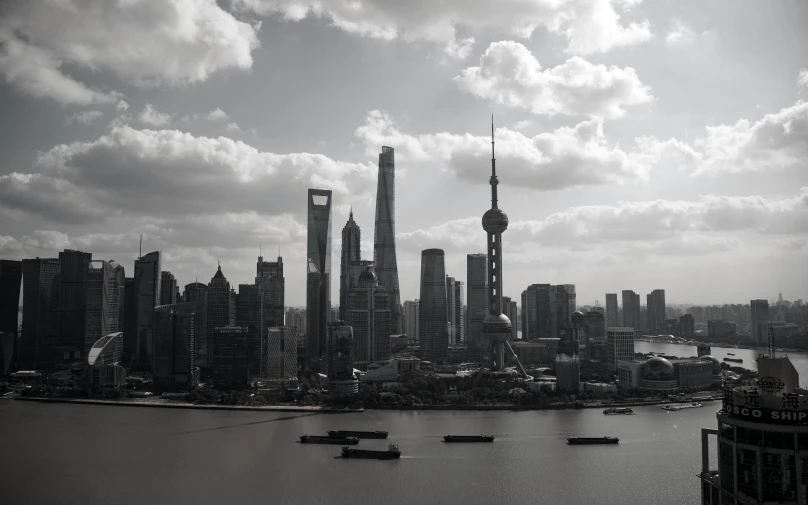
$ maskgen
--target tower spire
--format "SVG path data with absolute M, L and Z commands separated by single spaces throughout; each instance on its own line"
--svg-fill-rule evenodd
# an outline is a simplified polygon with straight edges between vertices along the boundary
M 353 219 L 352 204 L 350 207 L 349 220 L 352 220 Z
M 495 147 L 494 132 L 494 128 L 493 113 L 492 116 L 491 131 L 492 157 L 491 162 L 492 174 L 490 179 L 490 183 L 492 190 L 492 208 L 497 210 L 498 206 L 497 190 L 498 180 L 496 175 L 495 162 Z

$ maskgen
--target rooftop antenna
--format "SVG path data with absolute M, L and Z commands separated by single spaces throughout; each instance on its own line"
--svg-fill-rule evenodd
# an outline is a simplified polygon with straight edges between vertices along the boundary
M 490 183 L 492 190 L 492 209 L 498 209 L 497 200 L 497 186 L 498 182 L 496 174 L 495 166 L 494 139 L 494 126 L 493 113 L 492 115 L 492 123 L 491 127 L 492 139 L 491 143 L 492 145 L 492 158 L 491 162 L 492 166 L 492 174 L 490 179 Z
M 195 283 L 198 283 L 198 267 L 196 270 L 195 281 Z
M 140 259 L 142 256 L 142 232 L 140 235 L 139 256 Z
M 774 358 L 776 357 L 775 348 L 775 343 L 773 327 L 769 327 L 769 356 L 770 358 Z

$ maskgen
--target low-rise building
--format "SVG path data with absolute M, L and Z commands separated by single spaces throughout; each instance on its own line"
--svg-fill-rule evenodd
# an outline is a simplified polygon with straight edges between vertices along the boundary
M 592 382 L 583 382 L 582 387 L 583 391 L 588 392 L 599 394 L 612 393 L 617 391 L 617 385 L 612 383 Z
M 366 366 L 366 371 L 361 377 L 361 381 L 366 382 L 398 382 L 404 374 L 412 372 L 419 371 L 421 360 L 413 357 L 395 358 L 389 360 L 371 363 Z
M 520 362 L 524 365 L 553 364 L 554 362 L 560 338 L 537 338 L 528 342 L 524 341 L 517 341 L 511 344 Z

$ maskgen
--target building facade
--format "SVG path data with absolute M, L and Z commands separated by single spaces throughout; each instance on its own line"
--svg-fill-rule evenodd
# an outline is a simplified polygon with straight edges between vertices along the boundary
M 416 300 L 408 300 L 403 303 L 402 318 L 404 325 L 403 329 L 407 336 L 412 340 L 416 340 L 419 335 L 418 320 L 419 322 L 419 306 L 420 302 L 417 298 Z
M 200 367 L 208 367 L 208 362 L 207 358 L 208 346 L 207 313 L 207 285 L 197 282 L 185 285 L 183 296 L 184 303 L 193 303 L 195 307 L 194 327 L 195 347 L 195 364 Z
M 266 340 L 261 337 L 262 321 L 260 286 L 253 284 L 240 284 L 236 304 L 235 326 L 251 328 L 249 335 L 251 339 L 248 343 L 248 372 L 251 377 L 258 377 L 264 375 L 264 358 L 267 346 Z
M 385 287 L 390 295 L 391 317 L 391 333 L 396 334 L 401 333 L 400 298 L 399 283 L 395 242 L 395 168 L 394 149 L 390 147 L 382 147 L 382 151 L 379 155 L 379 167 L 376 203 L 374 245 L 374 267 L 380 285 Z
M 154 308 L 159 304 L 161 293 L 161 252 L 155 251 L 139 258 L 135 262 L 134 282 L 135 302 L 136 334 L 131 343 L 125 340 L 124 348 L 132 364 L 143 366 L 147 366 L 151 364 L 150 360 L 153 335 Z
M 325 352 L 329 311 L 331 307 L 330 296 L 331 288 L 330 281 L 331 259 L 331 222 L 332 192 L 328 190 L 308 189 L 307 264 L 306 347 L 309 367 L 316 371 L 320 369 L 320 362 Z
M 517 302 L 513 300 L 509 297 L 504 296 L 502 300 L 503 309 L 503 313 L 512 321 L 512 333 L 509 339 L 510 342 L 517 340 L 517 336 L 518 326 L 516 322 L 518 319 L 518 307 Z
M 336 321 L 328 324 L 328 335 L 326 348 L 327 372 L 329 393 L 339 396 L 358 394 L 358 381 L 354 375 L 354 341 L 352 328 L 343 321 Z
M 282 326 L 270 328 L 268 332 L 266 376 L 268 380 L 285 384 L 296 383 L 297 379 L 297 332 L 294 327 Z
M 353 356 L 356 361 L 368 361 L 385 360 L 390 358 L 391 314 L 389 292 L 379 284 L 376 275 L 369 266 L 359 277 L 357 283 L 351 290 L 347 298 L 347 324 L 353 328 Z
M 92 254 L 73 250 L 66 250 L 59 253 L 60 269 L 58 299 L 58 345 L 57 354 L 59 363 L 66 364 L 81 362 L 83 356 L 86 360 L 85 345 L 85 337 L 87 329 L 88 275 Z
M 228 389 L 240 389 L 248 386 L 250 377 L 249 368 L 249 342 L 254 339 L 255 330 L 246 327 L 226 326 L 214 328 L 210 356 L 214 384 L 219 390 Z
M 641 309 L 639 297 L 640 295 L 631 290 L 622 290 L 622 301 L 623 305 L 622 314 L 622 321 L 623 327 L 633 328 L 636 331 L 642 329 L 641 316 Z
M 231 312 L 231 288 L 219 265 L 216 272 L 209 283 L 206 291 L 207 343 L 208 348 L 206 353 L 208 357 L 209 363 L 215 357 L 212 345 L 217 334 L 217 328 L 229 327 L 233 327 L 235 322 Z
M 610 327 L 606 329 L 608 352 L 608 359 L 607 364 L 611 370 L 616 370 L 618 361 L 625 361 L 629 362 L 633 361 L 635 356 L 634 349 L 634 329 L 627 327 Z
M 119 387 L 125 385 L 126 370 L 121 366 L 123 347 L 123 332 L 114 332 L 101 338 L 93 344 L 88 352 L 87 361 L 85 369 L 85 380 L 91 384 L 106 387 Z
M 19 308 L 23 266 L 21 261 L 4 260 L 0 260 L 0 332 L 5 332 L 12 335 L 12 343 L 10 352 L 5 352 L 5 358 L 13 361 L 17 359 L 18 331 Z
M 339 313 L 339 319 L 346 320 L 348 303 L 347 299 L 348 294 L 355 285 L 361 272 L 357 272 L 357 269 L 361 268 L 360 264 L 361 260 L 360 253 L 361 232 L 360 228 L 353 218 L 353 214 L 351 209 L 348 221 L 342 230 L 341 239 L 340 270 Z
M 481 363 L 485 357 L 486 341 L 483 331 L 483 322 L 487 313 L 488 304 L 487 271 L 487 254 L 467 254 L 467 318 L 468 322 L 466 343 L 467 347 L 467 358 L 470 362 Z
M 58 328 L 58 287 L 60 267 L 60 260 L 53 258 L 47 259 L 38 258 L 23 260 L 23 318 L 18 367 L 23 370 L 50 370 L 55 368 L 57 362 Z
M 607 327 L 616 327 L 621 323 L 618 319 L 618 302 L 616 293 L 606 293 L 605 319 L 605 323 Z
M 162 391 L 171 391 L 195 387 L 199 380 L 199 370 L 195 362 L 195 317 L 196 303 L 183 303 L 158 306 L 154 311 L 154 338 L 152 362 L 155 388 Z
M 168 271 L 162 271 L 160 275 L 160 281 L 161 285 L 160 292 L 160 300 L 159 305 L 169 305 L 178 303 L 177 298 L 177 281 L 174 275 Z
M 654 331 L 661 327 L 666 319 L 665 308 L 665 293 L 664 289 L 656 289 L 647 295 L 647 316 L 648 320 L 647 329 Z
M 445 274 L 444 251 L 440 249 L 430 249 L 422 251 L 420 285 L 419 324 L 421 351 L 425 361 L 440 362 L 447 360 L 449 339 L 448 330 L 448 317 Z
M 758 300 L 750 300 L 751 314 L 751 319 L 752 341 L 758 345 L 765 345 L 768 341 L 768 336 L 765 332 L 765 325 L 769 320 L 769 305 L 768 300 Z
M 455 345 L 464 345 L 466 342 L 466 316 L 465 293 L 465 286 L 464 282 L 455 280 L 454 283 L 454 306 L 453 306 L 455 326 Z
M 119 327 L 120 319 L 120 313 L 125 303 L 125 273 L 124 268 L 113 261 L 93 260 L 88 264 L 87 284 L 86 323 L 83 356 L 87 356 L 90 350 L 102 337 L 123 330 Z

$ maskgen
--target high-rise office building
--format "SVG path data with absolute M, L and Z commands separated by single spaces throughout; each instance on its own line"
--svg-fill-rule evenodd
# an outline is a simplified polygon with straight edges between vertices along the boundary
M 606 328 L 604 314 L 596 311 L 589 311 L 584 314 L 584 325 L 583 330 L 586 334 L 588 342 L 591 344 L 603 343 L 606 339 Z
M 231 288 L 219 265 L 216 272 L 209 283 L 206 292 L 207 304 L 206 311 L 208 336 L 207 341 L 208 348 L 207 353 L 207 357 L 209 364 L 215 356 L 213 354 L 214 350 L 212 347 L 216 333 L 217 328 L 231 327 L 234 326 L 234 319 L 231 312 Z M 246 360 L 246 346 L 244 350 Z M 246 340 L 246 328 L 244 337 Z
M 254 284 L 240 284 L 236 304 L 235 326 L 251 328 L 247 345 L 248 372 L 251 377 L 257 377 L 263 374 L 264 357 L 266 352 L 266 342 L 261 337 L 261 302 L 260 287 Z
M 466 343 L 468 360 L 472 362 L 481 363 L 485 357 L 486 341 L 483 331 L 483 323 L 488 310 L 488 295 L 487 254 L 467 254 L 467 318 L 468 322 Z
M 420 302 L 417 298 L 416 300 L 408 300 L 403 303 L 402 319 L 404 324 L 404 329 L 409 339 L 414 340 L 418 338 L 419 334 L 419 329 L 418 325 L 419 317 L 419 306 Z
M 73 250 L 66 250 L 59 253 L 60 268 L 58 314 L 58 358 L 60 363 L 68 364 L 82 361 L 82 357 L 86 357 L 85 348 L 85 337 L 87 330 L 88 273 L 92 254 Z
M 760 345 L 766 345 L 768 341 L 767 327 L 766 323 L 768 322 L 770 317 L 768 300 L 750 300 L 751 314 L 751 319 L 752 339 L 755 344 Z
M 605 319 L 605 323 L 607 327 L 616 327 L 620 323 L 618 319 L 618 308 L 617 293 L 607 293 L 606 296 Z
M 208 357 L 211 364 L 214 383 L 218 389 L 239 389 L 247 386 L 250 378 L 249 342 L 254 339 L 255 329 L 232 326 L 214 327 L 209 345 L 211 350 Z M 211 323 L 209 319 L 208 325 L 210 331 Z
M 125 303 L 125 273 L 124 268 L 113 261 L 91 260 L 88 265 L 86 295 L 86 320 L 84 344 L 81 356 L 87 356 L 91 348 L 103 337 L 120 331 L 120 313 Z
M 455 309 L 456 304 L 455 299 L 455 278 L 447 275 L 446 281 L 447 310 L 449 341 L 449 345 L 454 346 L 459 344 L 456 340 L 457 324 Z
M 177 281 L 174 275 L 168 271 L 162 271 L 160 279 L 161 284 L 160 295 L 160 305 L 170 305 L 178 303 L 177 298 Z
M 567 312 L 569 307 L 564 286 L 555 286 L 548 284 L 532 284 L 522 293 L 522 302 L 523 338 L 531 339 L 544 338 L 560 338 L 560 331 L 570 316 Z
M 58 314 L 58 291 L 60 264 L 59 259 L 52 258 L 48 259 L 37 258 L 23 260 L 23 313 L 22 336 L 20 340 L 19 368 L 26 370 L 50 370 L 56 367 L 57 360 Z
M 634 350 L 634 329 L 629 327 L 608 327 L 606 331 L 607 335 L 608 357 L 607 364 L 611 370 L 616 370 L 618 361 L 633 361 L 635 357 Z
M 354 366 L 354 343 L 352 327 L 343 321 L 334 321 L 327 324 L 326 359 L 326 363 L 329 388 L 329 393 L 340 396 L 345 395 L 352 395 L 358 393 L 358 381 L 353 374 Z
M 319 365 L 325 351 L 325 342 L 327 335 L 327 323 L 331 306 L 330 297 L 331 243 L 331 222 L 332 192 L 328 190 L 308 189 L 307 261 L 306 350 L 309 367 L 315 371 L 319 370 Z
M 261 342 L 266 342 L 268 329 L 272 327 L 279 327 L 285 325 L 285 278 L 282 258 L 279 254 L 276 262 L 264 261 L 260 255 L 257 263 L 256 284 L 259 288 L 261 299 L 261 321 L 260 330 Z
M 342 228 L 341 241 L 340 268 L 339 314 L 339 319 L 345 320 L 347 317 L 347 298 L 350 291 L 355 285 L 361 272 L 356 270 L 360 268 L 360 248 L 361 232 L 360 228 L 353 218 L 353 214 L 351 209 L 346 225 Z
M 143 366 L 150 365 L 151 348 L 153 339 L 153 318 L 154 308 L 159 304 L 161 292 L 161 252 L 155 251 L 140 257 L 135 261 L 134 284 L 136 303 L 135 311 L 136 317 L 136 333 L 132 343 L 124 342 L 124 350 L 127 351 L 132 364 Z
M 199 372 L 195 362 L 195 317 L 196 303 L 183 303 L 179 304 L 160 305 L 154 309 L 154 337 L 152 361 L 153 373 L 155 387 L 159 390 L 167 391 L 179 389 L 186 389 L 197 385 L 199 378 Z
M 306 313 L 305 309 L 290 307 L 286 312 L 285 318 L 286 326 L 288 326 L 295 329 L 298 335 L 306 335 Z
M 389 293 L 385 287 L 380 285 L 375 274 L 369 266 L 360 276 L 356 284 L 351 290 L 347 298 L 346 323 L 353 328 L 353 351 L 354 359 L 358 361 L 368 361 L 385 360 L 390 358 L 390 322 L 391 318 Z
M 446 288 L 444 255 L 444 251 L 440 249 L 429 249 L 422 251 L 421 265 L 419 315 L 420 348 L 424 359 L 437 363 L 447 360 L 448 350 L 448 318 Z
M 512 342 L 517 339 L 517 324 L 515 323 L 518 319 L 518 309 L 517 302 L 510 299 L 510 297 L 503 297 L 503 312 L 512 322 L 512 334 L 508 341 Z
M 208 344 L 207 313 L 207 285 L 197 282 L 185 285 L 183 297 L 185 303 L 190 303 L 194 304 L 195 318 L 194 316 L 195 361 L 196 365 L 202 367 L 207 367 L 209 364 L 207 360 Z
M 126 277 L 124 281 L 123 316 L 123 322 L 121 327 L 123 335 L 122 336 L 123 347 L 122 356 L 122 363 L 129 364 L 133 361 L 129 353 L 135 347 L 137 332 L 137 303 L 138 299 L 135 287 L 135 279 L 132 277 Z
M 663 325 L 666 318 L 666 314 L 665 291 L 662 289 L 656 289 L 647 295 L 647 329 L 654 331 Z
M 679 321 L 681 329 L 681 334 L 682 338 L 691 339 L 695 338 L 695 324 L 693 316 L 690 314 L 685 314 L 679 317 Z
M 575 285 L 573 284 L 563 284 L 566 294 L 566 299 L 567 303 L 566 312 L 569 318 L 577 309 L 577 299 Z
M 642 329 L 641 318 L 641 309 L 638 294 L 631 290 L 622 290 L 623 316 L 623 327 L 628 327 L 633 328 L 637 331 Z
M 297 382 L 297 332 L 294 327 L 284 326 L 278 327 L 273 327 L 268 330 L 267 349 L 267 371 L 266 376 L 268 380 L 288 384 Z
M 397 266 L 397 260 L 395 242 L 395 172 L 394 149 L 390 147 L 382 147 L 382 151 L 379 155 L 379 167 L 376 204 L 374 244 L 374 267 L 379 283 L 387 289 L 390 295 L 391 315 L 391 333 L 396 334 L 401 333 L 399 280 Z
M 454 281 L 454 305 L 453 309 L 455 314 L 454 318 L 456 326 L 455 341 L 455 345 L 461 345 L 466 343 L 466 319 L 465 290 L 464 281 Z
M 18 353 L 17 347 L 18 343 L 18 324 L 19 312 L 20 292 L 22 280 L 22 261 L 0 260 L 0 332 L 6 332 L 12 334 L 10 349 L 6 353 L 5 359 L 9 360 L 9 365 L 15 360 Z

